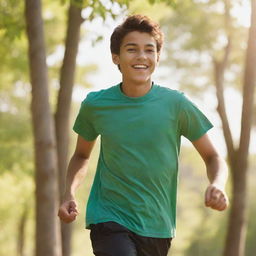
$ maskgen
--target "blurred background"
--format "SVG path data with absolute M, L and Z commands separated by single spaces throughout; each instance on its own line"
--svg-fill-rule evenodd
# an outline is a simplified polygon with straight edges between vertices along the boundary
M 160 64 L 153 76 L 154 83 L 185 92 L 209 118 L 215 127 L 208 133 L 229 165 L 230 173 L 227 189 L 231 202 L 229 209 L 224 212 L 217 212 L 204 207 L 204 192 L 208 183 L 204 164 L 190 142 L 183 139 L 180 160 L 177 218 L 177 237 L 173 240 L 171 255 L 180 256 L 256 256 L 256 206 L 254 201 L 256 190 L 256 105 L 255 97 L 256 61 L 256 0 L 242 0 L 121 0 L 117 1 L 109 0 L 62 0 L 50 1 L 28 0 L 22 1 L 0 0 L 0 152 L 0 186 L 1 190 L 0 211 L 0 256 L 12 255 L 16 256 L 89 256 L 93 255 L 89 237 L 89 231 L 84 229 L 85 207 L 97 164 L 99 149 L 99 139 L 93 151 L 88 172 L 84 183 L 77 192 L 80 214 L 73 225 L 60 224 L 56 214 L 63 190 L 67 164 L 74 150 L 77 135 L 71 130 L 82 100 L 89 92 L 109 87 L 121 82 L 121 74 L 111 60 L 110 47 L 110 37 L 113 29 L 123 21 L 127 15 L 137 13 L 147 15 L 159 22 L 165 35 L 165 41 L 161 55 Z

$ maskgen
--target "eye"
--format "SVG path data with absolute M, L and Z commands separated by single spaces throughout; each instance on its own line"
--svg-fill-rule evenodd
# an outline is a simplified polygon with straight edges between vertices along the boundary
M 135 52 L 137 50 L 134 48 L 128 48 L 127 51 L 130 52 Z
M 146 52 L 151 53 L 155 52 L 155 50 L 153 49 L 146 49 Z

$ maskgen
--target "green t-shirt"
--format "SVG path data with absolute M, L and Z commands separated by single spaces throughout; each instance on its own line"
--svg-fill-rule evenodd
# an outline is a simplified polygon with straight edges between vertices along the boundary
M 87 205 L 86 218 L 86 228 L 91 224 L 109 221 L 114 221 L 126 227 L 139 235 L 151 237 L 166 238 L 175 236 L 176 216 L 176 206 L 178 159 L 181 135 L 192 141 L 198 139 L 213 126 L 197 107 L 180 92 L 153 84 L 151 90 L 142 97 L 129 97 L 122 93 L 120 84 L 107 89 L 96 92 L 89 93 L 85 100 L 83 101 L 73 129 L 87 141 L 95 140 L 97 136 L 101 135 L 101 146 L 97 169 Z

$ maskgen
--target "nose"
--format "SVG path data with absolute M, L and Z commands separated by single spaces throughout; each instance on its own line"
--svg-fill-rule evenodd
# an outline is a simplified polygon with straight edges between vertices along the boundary
M 139 60 L 142 59 L 146 59 L 146 56 L 145 51 L 141 50 L 142 51 L 138 51 L 138 53 L 137 57 Z

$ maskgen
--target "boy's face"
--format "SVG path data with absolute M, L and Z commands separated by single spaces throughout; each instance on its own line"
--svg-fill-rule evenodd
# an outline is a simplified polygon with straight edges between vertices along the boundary
M 123 81 L 131 82 L 138 84 L 144 84 L 147 82 L 151 82 L 151 75 L 155 68 L 158 63 L 159 58 L 159 54 L 157 52 L 157 45 L 155 40 L 149 33 L 134 31 L 129 33 L 124 37 L 121 45 L 119 54 L 112 54 L 113 61 L 116 65 L 120 65 L 120 69 L 123 77 Z

